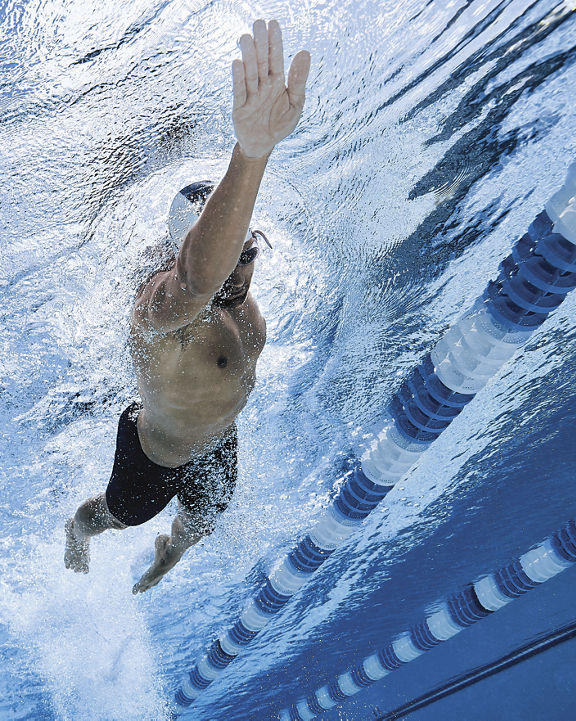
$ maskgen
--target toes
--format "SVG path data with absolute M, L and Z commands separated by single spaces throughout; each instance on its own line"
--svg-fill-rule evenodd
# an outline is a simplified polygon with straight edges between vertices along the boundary
M 132 590 L 132 594 L 136 595 L 139 593 L 143 593 L 148 590 L 154 586 L 158 583 L 160 579 L 158 579 L 153 582 L 143 582 L 142 580 L 135 584 Z
M 78 562 L 70 561 L 65 561 L 65 568 L 72 570 L 77 573 L 89 574 L 89 568 L 87 564 Z
M 136 594 L 141 593 L 147 590 L 151 586 L 150 579 L 150 573 L 148 570 L 141 578 L 137 583 L 133 586 L 132 593 L 136 595 Z
M 161 571 L 160 574 L 155 567 L 153 567 L 147 571 L 133 587 L 132 592 L 134 594 L 142 593 L 157 585 L 164 575 Z

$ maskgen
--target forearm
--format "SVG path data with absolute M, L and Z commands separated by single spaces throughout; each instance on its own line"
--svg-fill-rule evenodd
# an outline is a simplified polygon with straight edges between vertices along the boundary
M 178 278 L 191 290 L 200 294 L 215 293 L 234 270 L 243 247 L 260 185 L 267 164 L 268 156 L 261 158 L 248 158 L 236 143 L 227 172 L 208 200 L 199 219 L 188 233 L 180 250 L 176 266 Z

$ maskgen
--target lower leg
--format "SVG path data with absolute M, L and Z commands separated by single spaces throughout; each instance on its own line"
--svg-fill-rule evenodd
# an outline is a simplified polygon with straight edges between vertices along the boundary
M 82 504 L 78 509 L 74 517 L 68 520 L 65 527 L 66 535 L 65 566 L 77 572 L 87 573 L 89 565 L 89 542 L 91 537 L 99 534 L 109 529 L 123 530 L 126 526 L 113 517 L 109 512 L 104 493 L 90 499 Z
M 83 537 L 91 537 L 99 534 L 109 529 L 115 529 L 120 530 L 127 527 L 119 521 L 109 512 L 105 494 L 103 493 L 84 502 L 77 510 L 73 520 L 76 533 Z
M 166 573 L 174 567 L 182 557 L 187 549 L 194 545 L 210 531 L 197 531 L 178 514 L 173 521 L 171 535 L 159 535 L 155 542 L 155 558 L 152 565 L 133 588 L 134 594 L 143 592 L 156 585 Z
M 196 544 L 208 533 L 206 531 L 200 532 L 196 530 L 179 515 L 174 518 L 172 525 L 171 534 L 167 539 L 164 545 L 164 560 L 171 568 L 178 562 L 187 549 Z

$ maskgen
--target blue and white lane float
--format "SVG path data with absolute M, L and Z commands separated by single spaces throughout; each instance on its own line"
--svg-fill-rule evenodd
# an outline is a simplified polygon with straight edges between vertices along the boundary
M 360 459 L 353 457 L 348 459 L 351 470 L 340 480 L 342 484 L 334 500 L 321 519 L 278 566 L 235 624 L 218 638 L 188 674 L 175 694 L 175 718 L 209 686 L 311 577 L 322 564 L 351 534 L 399 481 L 410 471 L 421 455 L 514 353 L 562 302 L 568 292 L 576 286 L 576 166 L 575 162 L 569 169 L 564 186 L 550 200 L 500 266 L 498 278 L 490 284 L 469 312 L 465 313 L 407 378 L 391 402 L 386 422 Z
M 511 601 L 560 573 L 576 563 L 576 523 L 572 519 L 561 529 L 536 547 L 501 569 L 468 585 L 461 591 L 452 595 L 443 602 L 419 624 L 399 635 L 389 645 L 366 657 L 362 662 L 280 713 L 280 721 L 309 721 L 383 678 L 396 669 L 457 634 L 465 628 L 505 606 Z

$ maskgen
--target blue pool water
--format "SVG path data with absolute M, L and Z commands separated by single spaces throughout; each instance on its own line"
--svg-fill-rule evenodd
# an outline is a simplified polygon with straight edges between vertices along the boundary
M 0 359 L 1 528 L 0 581 L 0 718 L 81 721 L 161 721 L 185 670 L 238 614 L 276 562 L 320 515 L 330 498 L 344 458 L 380 425 L 381 412 L 405 376 L 496 275 L 499 263 L 560 184 L 575 153 L 576 21 L 571 2 L 525 1 L 280 3 L 180 2 L 7 2 L 0 9 L 1 292 Z M 258 384 L 240 420 L 240 482 L 233 502 L 216 530 L 149 594 L 135 599 L 129 591 L 148 561 L 156 533 L 168 530 L 172 507 L 145 526 L 94 540 L 90 575 L 81 578 L 63 569 L 63 525 L 81 500 L 104 489 L 111 468 L 117 417 L 136 391 L 125 340 L 131 298 L 166 232 L 166 213 L 174 192 L 188 181 L 222 174 L 232 145 L 230 71 L 238 37 L 256 17 L 278 17 L 285 29 L 286 56 L 305 46 L 314 58 L 306 109 L 300 129 L 273 154 L 254 217 L 274 243 L 257 268 L 253 291 L 268 321 L 268 344 L 258 364 Z M 199 721 L 268 721 L 287 705 L 343 672 L 421 618 L 432 603 L 516 557 L 574 518 L 576 297 L 571 296 L 470 404 L 366 522 L 184 716 Z M 576 570 L 569 570 L 321 717 L 327 721 L 375 719 L 465 672 L 493 661 L 575 619 Z M 574 640 L 408 716 L 412 721 L 497 719 L 569 721 L 576 692 Z

